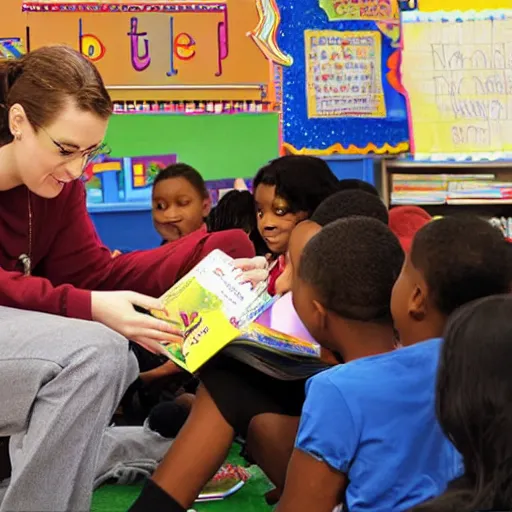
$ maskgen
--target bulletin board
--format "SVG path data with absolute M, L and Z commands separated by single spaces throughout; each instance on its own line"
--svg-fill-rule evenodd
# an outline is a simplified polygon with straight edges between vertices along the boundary
M 318 155 L 343 154 L 399 153 L 409 150 L 408 126 L 406 112 L 406 102 L 400 80 L 400 31 L 398 2 L 391 0 L 301 0 L 300 10 L 295 0 L 281 0 L 280 5 L 282 19 L 278 42 L 281 49 L 293 59 L 293 65 L 283 68 L 283 128 L 284 146 L 289 153 Z M 328 112 L 319 113 L 318 106 L 323 100 Z M 344 71 L 335 70 L 339 62 L 343 63 Z M 364 98 L 363 89 L 369 93 L 370 101 Z M 355 66 L 349 71 L 346 63 Z M 326 106 L 331 99 L 331 107 Z
M 416 158 L 438 160 L 495 159 L 512 157 L 512 11 L 476 12 L 449 12 L 404 14 L 403 82 L 409 96 L 412 139 L 412 148 Z

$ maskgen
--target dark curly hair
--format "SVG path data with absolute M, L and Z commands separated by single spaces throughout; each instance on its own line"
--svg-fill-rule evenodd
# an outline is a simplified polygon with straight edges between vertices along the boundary
M 487 221 L 474 216 L 448 216 L 427 224 L 416 233 L 411 250 L 411 263 L 424 277 L 434 304 L 439 311 L 445 315 L 449 315 L 459 307 L 473 300 L 494 294 L 508 292 L 510 283 L 510 258 L 509 249 L 501 232 Z
M 344 318 L 367 322 L 391 322 L 390 302 L 392 289 L 403 264 L 404 254 L 397 239 L 385 224 L 375 219 L 355 216 L 332 222 L 315 235 L 305 248 L 299 266 L 299 277 L 316 290 L 324 307 Z

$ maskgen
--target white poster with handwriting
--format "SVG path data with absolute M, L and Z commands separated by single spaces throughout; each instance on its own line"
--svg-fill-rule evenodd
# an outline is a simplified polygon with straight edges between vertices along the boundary
M 461 13 L 433 13 L 404 15 L 404 48 L 402 64 L 403 83 L 408 94 L 412 129 L 413 149 L 418 158 L 444 159 L 449 158 L 461 159 L 502 158 L 512 156 L 512 12 L 502 11 L 494 15 L 473 13 L 471 18 L 461 18 Z

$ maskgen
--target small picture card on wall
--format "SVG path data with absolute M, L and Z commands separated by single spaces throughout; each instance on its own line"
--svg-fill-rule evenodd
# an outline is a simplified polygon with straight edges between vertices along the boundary
M 0 38 L 0 60 L 16 60 L 22 58 L 26 53 L 26 49 L 24 44 L 21 38 L 15 37 L 10 38 Z
M 379 21 L 389 21 L 393 19 L 398 19 L 398 12 L 396 0 L 319 0 L 320 7 L 324 10 L 331 21 L 342 20 Z
M 305 30 L 306 67 L 307 83 L 306 89 L 308 118 L 365 117 L 386 118 L 386 109 L 381 72 L 381 34 L 377 31 L 361 31 Z

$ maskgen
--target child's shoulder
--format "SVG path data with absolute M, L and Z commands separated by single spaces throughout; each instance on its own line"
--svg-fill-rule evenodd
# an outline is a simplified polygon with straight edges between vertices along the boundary
M 398 349 L 391 352 L 363 358 L 333 367 L 318 374 L 309 379 L 307 387 L 308 392 L 322 393 L 329 389 L 337 389 L 341 395 L 352 394 L 357 394 L 361 391 L 370 388 L 380 387 L 382 384 L 394 381 L 403 382 L 404 372 L 408 375 L 412 372 L 417 378 L 421 374 L 429 374 L 436 370 L 442 339 L 432 339 L 407 347 Z

